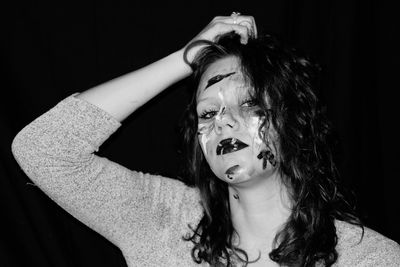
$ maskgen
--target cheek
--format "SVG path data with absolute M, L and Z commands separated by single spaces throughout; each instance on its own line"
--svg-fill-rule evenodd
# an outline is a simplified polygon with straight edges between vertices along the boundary
M 261 118 L 257 116 L 253 116 L 248 119 L 246 124 L 249 134 L 252 138 L 252 144 L 253 150 L 257 150 L 261 149 L 262 145 L 263 145 L 263 141 L 260 137 L 259 132 L 259 128 L 261 124 Z
M 208 152 L 207 151 L 207 146 L 210 140 L 210 136 L 212 131 L 212 123 L 207 123 L 203 124 L 199 124 L 198 127 L 198 136 L 201 147 L 205 156 L 207 156 Z
M 210 140 L 209 135 L 205 134 L 200 134 L 199 137 L 200 144 L 202 148 L 203 152 L 205 155 L 206 157 L 208 153 L 207 152 L 207 144 L 209 141 Z

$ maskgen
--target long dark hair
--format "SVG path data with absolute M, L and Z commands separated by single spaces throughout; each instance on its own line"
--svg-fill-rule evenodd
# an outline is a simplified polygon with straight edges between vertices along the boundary
M 214 61 L 233 55 L 239 59 L 243 74 L 254 89 L 251 97 L 268 118 L 263 123 L 271 123 L 279 136 L 279 170 L 289 191 L 292 204 L 292 213 L 275 238 L 274 249 L 269 253 L 270 259 L 281 265 L 290 266 L 313 266 L 318 262 L 330 267 L 337 259 L 338 255 L 336 250 L 337 236 L 334 221 L 338 219 L 362 226 L 353 208 L 345 199 L 339 186 L 337 169 L 333 160 L 331 127 L 315 93 L 319 68 L 304 57 L 298 55 L 295 50 L 284 47 L 276 38 L 266 35 L 256 38 L 250 38 L 246 45 L 240 44 L 240 37 L 233 33 L 222 35 L 215 43 L 207 42 L 207 46 L 200 51 L 191 65 L 194 70 L 193 85 L 196 89 L 203 73 Z M 231 266 L 236 259 L 247 265 L 249 261 L 247 253 L 232 244 L 235 229 L 232 224 L 229 205 L 227 184 L 216 177 L 209 167 L 203 155 L 198 141 L 197 132 L 196 92 L 193 92 L 193 97 L 185 115 L 184 138 L 187 149 L 188 169 L 190 182 L 196 185 L 200 191 L 204 215 L 192 234 L 184 238 L 194 243 L 191 255 L 197 263 L 205 261 L 214 266 L 224 265 Z

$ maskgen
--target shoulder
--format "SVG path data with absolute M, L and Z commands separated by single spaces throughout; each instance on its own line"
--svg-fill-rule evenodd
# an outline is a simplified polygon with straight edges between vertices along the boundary
M 349 223 L 337 220 L 335 224 L 338 237 L 338 243 L 336 248 L 339 254 L 337 266 L 400 266 L 400 246 L 394 241 L 365 226 L 363 232 L 362 228 Z

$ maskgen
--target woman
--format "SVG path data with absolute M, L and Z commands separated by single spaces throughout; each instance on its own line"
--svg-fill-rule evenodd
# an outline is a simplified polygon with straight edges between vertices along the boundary
M 329 129 L 313 91 L 314 68 L 307 60 L 284 48 L 270 37 L 257 37 L 257 31 L 253 17 L 233 13 L 230 17 L 217 17 L 184 48 L 148 66 L 79 94 L 68 97 L 22 130 L 13 141 L 13 153 L 24 171 L 37 185 L 67 211 L 118 246 L 121 250 L 129 266 L 196 266 L 198 262 L 206 266 L 307 266 L 336 264 L 340 266 L 396 266 L 400 264 L 400 249 L 396 243 L 367 228 L 362 228 L 357 218 L 338 190 L 335 168 L 329 148 Z M 185 137 L 189 148 L 189 177 L 196 185 L 195 189 L 173 179 L 134 172 L 94 154 L 102 143 L 119 127 L 121 122 L 139 107 L 173 83 L 192 74 L 197 88 L 187 114 Z

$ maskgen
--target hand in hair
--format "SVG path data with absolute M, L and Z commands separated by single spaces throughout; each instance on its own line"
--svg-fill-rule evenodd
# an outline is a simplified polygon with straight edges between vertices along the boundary
M 240 35 L 242 43 L 247 43 L 248 37 L 257 33 L 253 16 L 242 16 L 237 14 L 232 16 L 216 17 L 184 48 L 147 66 L 107 82 L 85 91 L 76 97 L 83 99 L 97 106 L 110 114 L 119 121 L 123 120 L 133 112 L 153 97 L 174 83 L 190 75 L 192 71 L 188 66 L 193 60 L 199 50 L 203 45 L 197 41 L 203 40 L 205 42 L 214 42 L 219 35 L 233 31 Z M 185 56 L 183 51 L 188 52 Z M 192 43 L 193 46 L 189 47 Z
M 257 30 L 255 21 L 253 16 L 244 16 L 239 14 L 235 16 L 220 16 L 214 17 L 210 23 L 196 36 L 184 47 L 187 52 L 185 59 L 189 65 L 190 65 L 195 57 L 199 50 L 210 42 L 214 42 L 219 36 L 232 31 L 240 35 L 242 44 L 247 44 L 248 38 L 257 36 Z

